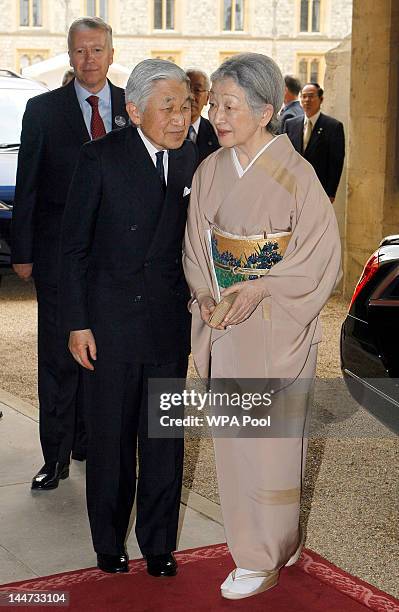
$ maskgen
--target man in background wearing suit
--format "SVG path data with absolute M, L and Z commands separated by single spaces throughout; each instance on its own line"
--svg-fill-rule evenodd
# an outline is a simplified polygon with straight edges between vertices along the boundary
M 61 245 L 60 307 L 63 325 L 70 334 L 69 346 L 74 357 L 83 367 L 90 393 L 88 404 L 87 504 L 93 542 L 99 569 L 108 572 L 128 572 L 128 558 L 125 545 L 136 486 L 136 449 L 138 440 L 139 472 L 137 490 L 136 536 L 149 573 L 154 576 L 174 576 L 177 566 L 172 553 L 176 545 L 183 461 L 183 439 L 148 437 L 147 381 L 152 378 L 185 378 L 190 348 L 190 316 L 186 307 L 190 296 L 182 268 L 182 244 L 192 177 L 197 163 L 197 149 L 186 137 L 191 115 L 191 96 L 188 78 L 183 70 L 170 61 L 149 58 L 139 63 L 133 70 L 126 87 L 126 107 L 133 126 L 108 134 L 105 138 L 86 144 L 82 149 L 71 185 L 63 222 Z
M 68 85 L 36 97 L 28 102 L 23 121 L 18 166 L 12 229 L 12 257 L 14 270 L 22 280 L 28 280 L 33 275 L 38 299 L 38 387 L 40 414 L 40 439 L 45 463 L 32 480 L 32 489 L 46 490 L 56 488 L 60 479 L 68 478 L 71 448 L 73 459 L 85 460 L 86 446 L 82 410 L 83 395 L 78 366 L 67 350 L 67 338 L 60 334 L 57 323 L 57 265 L 62 216 L 73 171 L 82 144 L 126 123 L 128 119 L 124 103 L 124 91 L 108 82 L 106 76 L 113 57 L 111 27 L 98 18 L 81 18 L 72 23 L 68 35 L 68 48 L 71 65 L 74 69 L 75 77 Z
M 299 117 L 287 120 L 285 130 L 296 150 L 304 156 L 313 166 L 319 179 L 331 202 L 334 202 L 342 171 L 345 153 L 345 141 L 343 124 L 330 116 L 321 113 L 320 108 L 323 101 L 323 90 L 318 83 L 308 83 L 303 88 L 301 94 L 301 102 L 306 117 Z
M 215 151 L 220 147 L 216 134 L 209 120 L 201 116 L 202 109 L 208 103 L 210 84 L 209 78 L 205 72 L 196 68 L 192 68 L 185 71 L 190 80 L 192 96 L 191 121 L 188 134 L 188 138 L 198 146 L 199 158 L 198 164 L 202 162 L 206 157 Z
M 286 75 L 284 78 L 285 82 L 284 105 L 279 115 L 280 121 L 280 133 L 284 133 L 285 124 L 287 120 L 298 116 L 303 117 L 304 114 L 303 109 L 298 99 L 299 94 L 301 90 L 301 84 L 298 79 L 290 75 Z

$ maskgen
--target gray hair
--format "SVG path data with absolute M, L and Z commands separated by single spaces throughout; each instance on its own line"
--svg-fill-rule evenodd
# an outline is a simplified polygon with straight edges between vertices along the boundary
M 167 60 L 157 59 L 146 59 L 137 64 L 133 70 L 129 78 L 126 86 L 125 95 L 126 102 L 131 102 L 135 104 L 141 113 L 144 111 L 148 100 L 152 92 L 154 84 L 160 80 L 173 80 L 187 84 L 188 88 L 190 87 L 190 81 L 183 69 L 172 62 Z
M 283 100 L 285 83 L 281 71 L 275 62 L 269 57 L 262 54 L 254 53 L 243 53 L 231 57 L 222 63 L 220 67 L 211 75 L 212 82 L 230 78 L 245 91 L 247 103 L 254 115 L 262 114 L 265 105 L 269 104 L 273 106 L 274 112 L 272 117 L 266 128 L 271 133 L 276 133 L 279 127 L 279 121 L 276 115 L 282 106 Z
M 195 67 L 191 67 L 186 70 L 186 73 L 189 78 L 191 74 L 199 74 L 204 78 L 207 91 L 209 91 L 210 87 L 210 79 L 208 75 L 202 69 Z
M 99 17 L 83 17 L 75 20 L 71 25 L 68 32 L 68 50 L 71 51 L 73 41 L 73 37 L 76 32 L 91 29 L 96 29 L 104 31 L 106 33 L 109 46 L 112 50 L 113 45 L 112 36 L 112 27 Z

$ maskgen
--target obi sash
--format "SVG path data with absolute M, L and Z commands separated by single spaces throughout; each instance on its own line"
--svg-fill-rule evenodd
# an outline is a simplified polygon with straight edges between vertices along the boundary
M 240 236 L 227 233 L 214 226 L 211 231 L 211 244 L 213 264 L 215 273 L 219 288 L 223 289 L 243 281 L 256 279 L 267 274 L 271 267 L 282 260 L 292 234 L 288 232 L 248 236 Z

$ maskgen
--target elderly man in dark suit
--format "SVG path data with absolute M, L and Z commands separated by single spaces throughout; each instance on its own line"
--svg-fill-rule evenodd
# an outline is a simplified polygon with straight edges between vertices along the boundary
M 60 479 L 68 477 L 71 448 L 74 447 L 73 459 L 85 460 L 86 445 L 81 426 L 75 428 L 75 420 L 82 425 L 82 391 L 79 379 L 79 369 L 67 350 L 67 339 L 60 334 L 57 324 L 57 270 L 58 250 L 62 216 L 70 183 L 80 148 L 85 142 L 103 135 L 113 129 L 127 124 L 128 119 L 124 102 L 124 91 L 107 81 L 106 75 L 113 58 L 111 27 L 98 18 L 81 18 L 71 25 L 68 36 L 70 62 L 74 69 L 75 79 L 66 86 L 44 94 L 29 101 L 24 115 L 19 156 L 12 228 L 12 259 L 15 272 L 24 280 L 34 277 L 38 303 L 38 367 L 40 419 L 40 437 L 45 464 L 32 480 L 32 489 L 46 490 L 57 487 Z
M 308 160 L 314 168 L 319 179 L 331 202 L 334 202 L 343 167 L 345 152 L 345 141 L 343 124 L 335 119 L 322 113 L 320 109 L 323 101 L 323 90 L 318 83 L 308 83 L 303 88 L 301 94 L 301 102 L 306 116 L 287 120 L 285 124 L 285 130 L 296 150 Z
M 193 141 L 198 147 L 199 157 L 198 163 L 200 163 L 209 155 L 215 151 L 220 147 L 216 134 L 209 120 L 201 116 L 201 112 L 208 101 L 209 95 L 210 83 L 208 75 L 200 69 L 194 68 L 189 68 L 186 73 L 190 80 L 192 96 L 191 121 L 188 134 L 189 139 Z
M 190 316 L 187 309 L 189 293 L 182 270 L 182 245 L 191 181 L 197 162 L 197 151 L 193 143 L 185 139 L 190 121 L 191 97 L 188 79 L 184 71 L 171 62 L 153 59 L 140 62 L 133 70 L 126 88 L 126 107 L 133 125 L 83 146 L 71 186 L 63 222 L 61 246 L 61 308 L 63 325 L 70 333 L 69 347 L 76 361 L 83 366 L 90 391 L 88 423 L 89 437 L 87 464 L 87 503 L 92 536 L 99 569 L 108 572 L 128 572 L 128 559 L 125 544 L 135 493 L 137 439 L 139 463 L 136 534 L 140 548 L 147 561 L 148 572 L 154 576 L 176 574 L 176 563 L 172 553 L 176 546 L 183 459 L 183 440 L 153 438 L 148 435 L 147 383 L 150 378 L 185 378 L 190 347 Z

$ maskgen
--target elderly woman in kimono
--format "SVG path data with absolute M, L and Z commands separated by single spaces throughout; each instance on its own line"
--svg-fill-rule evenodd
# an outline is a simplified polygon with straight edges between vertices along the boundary
M 247 52 L 226 60 L 212 76 L 209 117 L 216 131 L 222 148 L 207 158 L 198 169 L 193 180 L 184 251 L 186 277 L 192 293 L 192 347 L 195 364 L 201 377 L 244 379 L 314 379 L 318 344 L 321 339 L 319 313 L 331 294 L 340 274 L 340 242 L 334 210 L 311 165 L 296 152 L 286 135 L 275 136 L 278 111 L 282 105 L 284 83 L 280 70 L 270 57 Z M 259 593 L 277 584 L 280 567 L 296 562 L 300 555 L 299 507 L 306 446 L 300 434 L 292 437 L 256 438 L 214 438 L 215 454 L 222 510 L 227 542 L 236 566 L 221 586 L 221 594 L 228 599 L 238 599 Z M 233 294 L 236 299 L 222 321 L 216 322 L 212 316 L 219 301 Z

